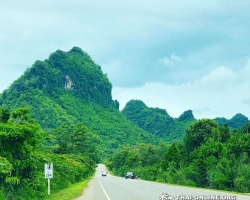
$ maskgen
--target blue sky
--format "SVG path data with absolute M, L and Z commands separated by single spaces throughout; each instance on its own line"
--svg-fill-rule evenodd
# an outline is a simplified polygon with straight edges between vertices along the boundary
M 89 54 L 108 76 L 113 85 L 113 99 L 119 100 L 121 110 L 130 99 L 139 99 L 145 102 L 147 106 L 163 108 L 173 117 L 177 117 L 186 110 L 191 109 L 196 118 L 206 118 L 225 117 L 229 119 L 239 112 L 250 118 L 250 11 L 250 1 L 244 0 L 233 1 L 219 0 L 202 1 L 198 0 L 181 1 L 163 0 L 150 1 L 146 0 L 135 1 L 129 0 L 96 0 L 52 1 L 46 0 L 39 2 L 24 0 L 20 2 L 10 0 L 1 3 L 0 12 L 0 93 L 4 90 L 37 60 L 44 60 L 53 52 L 59 49 L 69 51 L 73 46 L 77 46 Z

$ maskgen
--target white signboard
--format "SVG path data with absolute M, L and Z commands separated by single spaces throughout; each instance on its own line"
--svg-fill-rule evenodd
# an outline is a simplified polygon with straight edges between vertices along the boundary
M 44 165 L 45 178 L 49 178 L 47 179 L 53 178 L 53 163 L 49 163 Z

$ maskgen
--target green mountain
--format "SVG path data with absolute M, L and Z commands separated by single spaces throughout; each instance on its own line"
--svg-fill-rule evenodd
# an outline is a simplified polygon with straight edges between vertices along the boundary
M 172 118 L 164 109 L 156 108 L 150 108 L 145 105 L 142 101 L 138 100 L 132 100 L 127 103 L 122 112 L 126 117 L 138 126 L 144 130 L 166 140 L 166 141 L 171 142 L 175 140 L 182 139 L 183 135 L 185 134 L 185 130 L 191 123 L 195 121 L 194 117 L 191 110 L 186 111 L 178 118 Z
M 10 110 L 20 107 L 29 107 L 31 115 L 41 126 L 47 133 L 53 133 L 53 130 L 57 128 L 64 123 L 71 124 L 75 124 L 81 122 L 91 130 L 96 136 L 100 154 L 112 153 L 118 147 L 128 144 L 132 145 L 139 143 L 158 143 L 159 139 L 151 134 L 141 129 L 126 118 L 119 110 L 119 103 L 113 100 L 111 95 L 112 85 L 105 74 L 102 73 L 101 67 L 94 63 L 90 56 L 77 47 L 73 47 L 69 52 L 64 52 L 59 50 L 49 56 L 49 58 L 43 61 L 37 61 L 29 68 L 25 72 L 18 80 L 14 81 L 12 85 L 0 95 L 0 107 L 6 108 Z
M 250 121 L 249 120 L 246 116 L 245 116 L 240 113 L 237 114 L 230 119 L 229 120 L 225 118 L 216 118 L 213 120 L 217 121 L 220 126 L 223 126 L 224 124 L 228 124 L 229 128 L 232 129 L 237 129 L 241 127 Z
M 9 94 L 15 94 L 20 96 L 24 92 L 33 90 L 40 91 L 45 95 L 52 97 L 59 98 L 59 95 L 63 93 L 67 93 L 71 94 L 85 102 L 92 102 L 104 106 L 111 106 L 109 105 L 118 106 L 112 100 L 111 92 L 112 86 L 106 75 L 103 74 L 100 66 L 96 65 L 87 53 L 83 52 L 79 47 L 75 47 L 66 53 L 59 50 L 50 55 L 49 59 L 42 61 L 36 61 L 33 66 L 26 71 L 19 79 L 12 84 L 10 88 L 3 93 L 3 99 L 8 98 Z
M 179 117 L 180 118 L 177 118 L 179 122 L 182 122 L 189 125 L 191 123 L 193 123 L 196 119 L 194 117 L 192 110 L 186 110 L 188 111 L 184 111 Z
M 182 113 L 178 118 L 174 118 L 169 115 L 164 109 L 156 108 L 150 108 L 145 105 L 145 103 L 140 100 L 130 100 L 125 106 L 121 112 L 130 120 L 138 126 L 144 130 L 157 136 L 164 139 L 165 141 L 170 142 L 177 140 L 182 139 L 184 135 L 186 130 L 192 123 L 196 121 L 193 114 L 192 110 L 188 110 Z M 249 122 L 248 118 L 243 115 L 239 113 L 235 115 L 232 119 L 228 120 L 225 118 L 217 118 L 213 119 L 220 125 L 218 126 L 223 126 L 224 124 L 228 124 L 228 126 L 231 130 L 236 129 L 244 125 Z
M 247 123 L 242 126 L 238 129 L 235 131 L 238 133 L 240 133 L 243 134 L 241 133 L 245 134 L 249 134 L 250 132 L 250 121 L 247 122 Z

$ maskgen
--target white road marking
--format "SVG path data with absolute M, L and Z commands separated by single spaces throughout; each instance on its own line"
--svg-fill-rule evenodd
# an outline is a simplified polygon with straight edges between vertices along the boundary
M 98 180 L 102 188 L 102 189 L 108 200 L 112 200 L 110 198 L 104 189 L 99 178 L 98 179 Z

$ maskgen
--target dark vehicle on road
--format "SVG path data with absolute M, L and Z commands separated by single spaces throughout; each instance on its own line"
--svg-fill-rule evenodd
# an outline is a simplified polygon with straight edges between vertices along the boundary
M 129 179 L 134 179 L 135 177 L 134 173 L 132 172 L 127 172 L 125 176 L 126 179 L 131 178 Z

